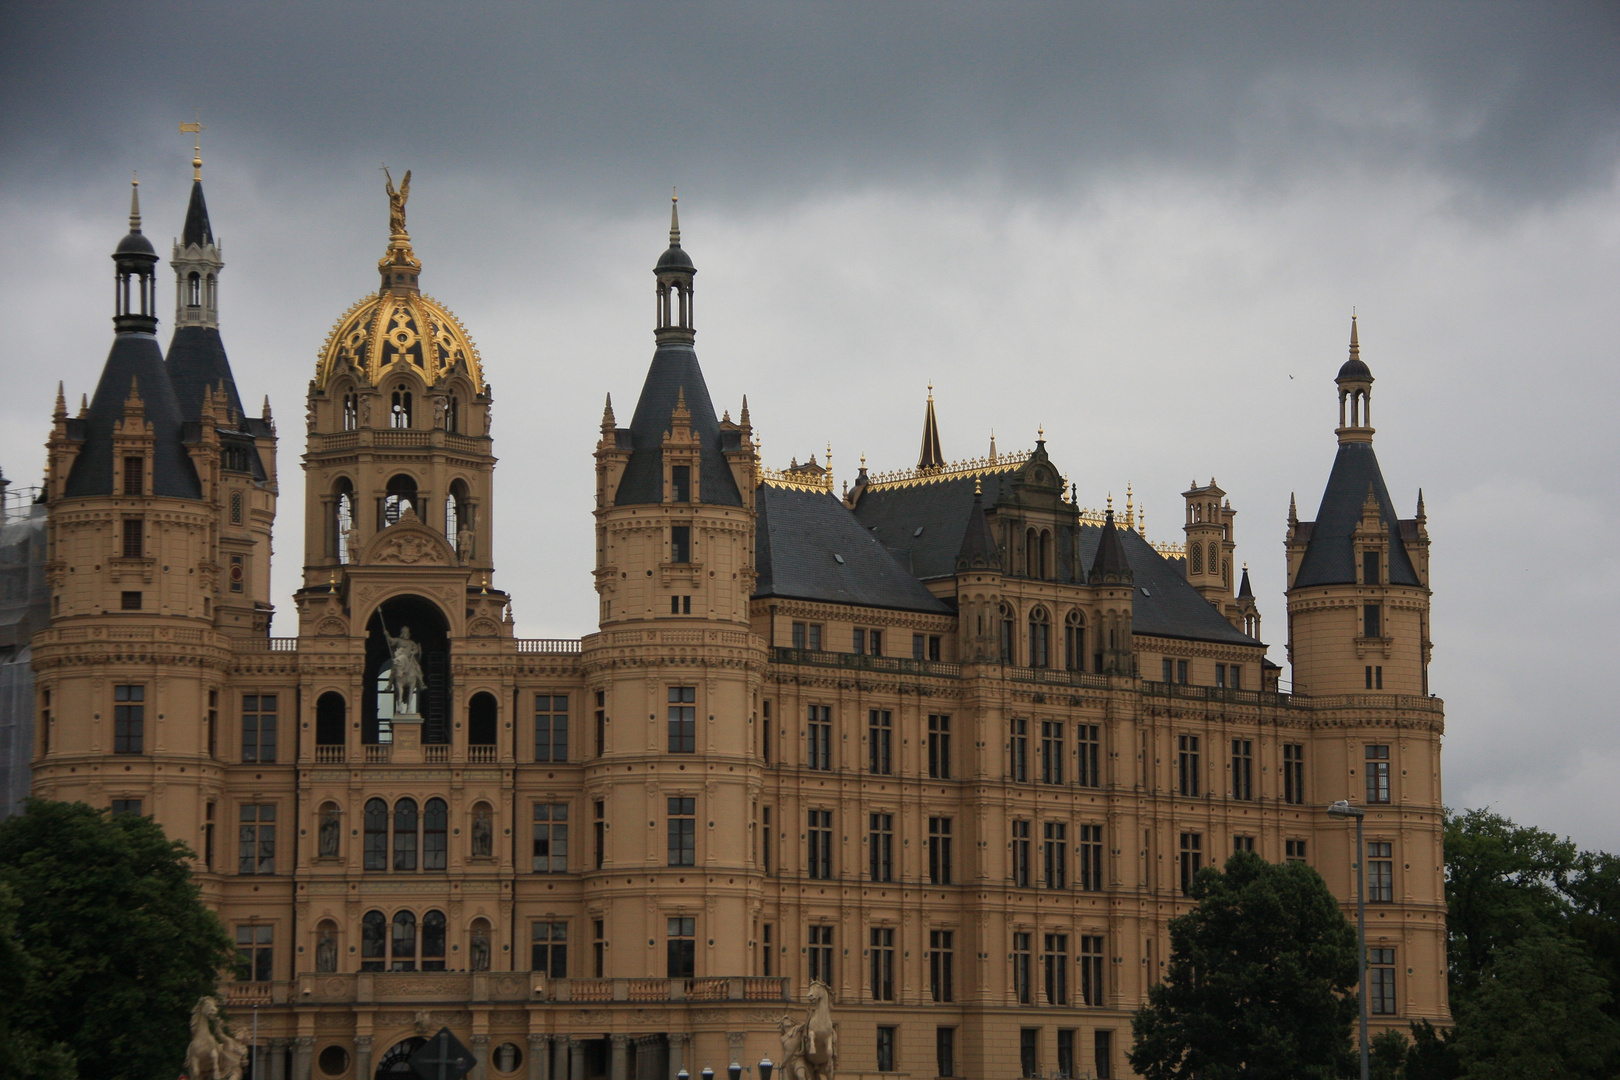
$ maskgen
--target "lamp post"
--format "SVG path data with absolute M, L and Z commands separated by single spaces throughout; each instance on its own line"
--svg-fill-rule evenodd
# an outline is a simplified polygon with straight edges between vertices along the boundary
M 1347 800 L 1339 800 L 1328 806 L 1327 813 L 1334 818 L 1354 818 L 1356 825 L 1356 849 L 1354 862 L 1357 874 L 1357 922 L 1360 1080 L 1369 1080 L 1368 1010 L 1366 976 L 1364 859 L 1363 823 L 1364 810 L 1351 805 Z
M 741 1080 L 743 1068 L 738 1062 L 734 1061 L 727 1067 L 727 1072 L 729 1080 Z
M 775 1067 L 767 1054 L 759 1063 L 758 1067 L 760 1080 L 771 1080 L 772 1074 Z

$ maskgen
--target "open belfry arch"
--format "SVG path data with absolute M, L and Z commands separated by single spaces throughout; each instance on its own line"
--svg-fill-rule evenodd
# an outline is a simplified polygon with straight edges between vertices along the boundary
M 406 221 L 412 174 L 384 176 L 389 228 L 376 290 L 339 315 L 306 393 L 304 548 L 289 637 L 271 637 L 270 532 L 276 509 L 276 433 L 268 408 L 246 417 L 220 334 L 229 319 L 223 253 L 202 195 L 200 145 L 190 201 L 173 253 L 177 323 L 166 355 L 157 343 L 156 257 L 136 205 L 115 255 L 115 338 L 94 396 L 73 416 L 60 394 L 49 435 L 50 626 L 36 637 L 35 792 L 150 815 L 195 849 L 198 880 L 238 943 L 241 967 L 224 991 L 236 1017 L 256 1006 L 271 1076 L 339 1080 L 387 1075 L 443 1026 L 474 1051 L 479 1078 L 651 1080 L 810 1050 L 832 1023 L 844 1072 L 949 1076 L 1126 1075 L 1131 1015 L 1168 963 L 1168 920 L 1188 909 L 1191 876 L 1237 849 L 1313 864 L 1348 905 L 1357 857 L 1368 867 L 1374 1023 L 1446 1018 L 1439 763 L 1442 703 L 1429 695 L 1428 540 L 1424 512 L 1398 517 L 1372 451 L 1371 386 L 1356 327 L 1339 377 L 1338 453 L 1314 521 L 1288 511 L 1286 644 L 1294 683 L 1269 659 L 1228 493 L 1212 479 L 1184 490 L 1181 536 L 1150 541 L 1135 490 L 1066 469 L 1038 431 L 1032 447 L 951 460 L 950 387 L 928 388 L 916 465 L 835 481 L 831 449 L 768 468 L 745 396 L 718 410 L 696 354 L 695 274 L 672 200 L 668 244 L 653 266 L 653 353 L 626 426 L 609 396 L 594 426 L 596 630 L 578 639 L 519 639 L 495 563 L 493 392 L 471 334 L 426 293 Z M 1341 797 L 1366 806 L 1367 851 L 1321 809 Z

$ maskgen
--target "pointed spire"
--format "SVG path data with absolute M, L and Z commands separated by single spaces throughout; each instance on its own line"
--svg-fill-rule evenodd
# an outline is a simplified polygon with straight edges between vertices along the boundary
M 750 427 L 751 425 L 749 408 L 747 396 L 745 393 L 742 398 L 741 410 L 739 416 L 739 425 L 743 427 Z
M 53 416 L 54 420 L 65 420 L 67 417 L 67 409 L 65 399 L 65 391 L 63 382 L 59 379 L 58 389 Z M 1421 505 L 1421 494 L 1420 496 L 1420 507 Z
M 141 233 L 141 215 L 139 203 L 138 180 L 138 172 L 135 172 L 132 179 L 131 207 L 129 221 L 130 233 Z
M 988 461 L 992 464 L 997 463 L 998 457 L 995 434 L 993 428 L 990 435 L 990 443 L 988 457 Z
M 1097 551 L 1087 580 L 1093 583 L 1128 583 L 1133 581 L 1133 574 L 1124 553 L 1115 523 L 1111 494 Z
M 1426 521 L 1426 512 L 1423 492 L 1421 488 L 1419 488 L 1416 515 L 1416 520 L 1420 522 Z
M 1290 526 L 1294 526 L 1298 524 L 1297 507 L 1295 493 L 1291 492 L 1290 497 L 1290 504 L 1288 514 L 1288 522 Z
M 931 382 L 928 389 L 923 436 L 917 469 L 920 471 L 941 468 L 946 463 L 941 450 Z
M 81 403 L 77 415 L 80 418 L 84 418 L 87 414 L 89 410 L 88 394 L 81 393 Z
M 957 571 L 972 569 L 1000 569 L 998 547 L 983 504 L 981 477 L 975 475 L 974 499 L 955 562 Z
M 670 238 L 670 245 L 674 247 L 680 247 L 680 230 L 678 218 L 678 191 L 672 187 Z
M 261 419 L 268 424 L 273 422 L 273 419 L 270 400 L 267 393 L 264 397 L 261 415 Z
M 1248 567 L 1244 562 L 1243 569 L 1238 595 L 1238 599 L 1253 599 L 1254 595 L 1250 579 Z

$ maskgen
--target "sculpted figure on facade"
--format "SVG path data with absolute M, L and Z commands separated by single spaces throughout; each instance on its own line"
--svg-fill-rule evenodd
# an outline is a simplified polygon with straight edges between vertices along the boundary
M 476 858 L 484 858 L 491 857 L 493 852 L 493 825 L 490 812 L 487 806 L 481 805 L 475 810 L 471 832 L 471 855 Z
M 323 927 L 320 932 L 316 950 L 316 972 L 321 973 L 332 973 L 337 971 L 337 937 L 335 929 L 330 927 Z
M 246 1053 L 246 1047 L 232 1036 L 227 1026 L 218 1014 L 218 1004 L 212 996 L 200 998 L 193 1010 L 190 1019 L 191 1039 L 187 1052 L 187 1076 L 192 1080 L 241 1080 L 243 1063 Z
M 341 828 L 340 813 L 336 807 L 328 805 L 322 808 L 318 832 L 318 858 L 335 858 L 339 855 L 340 832 Z
M 837 1068 L 837 1032 L 830 1012 L 830 990 L 818 980 L 812 983 L 806 997 L 808 1008 L 805 1019 L 801 1022 L 788 1015 L 782 1016 L 778 1022 L 781 1038 L 783 1057 L 781 1069 L 787 1080 L 834 1080 Z
M 390 231 L 392 235 L 406 235 L 406 219 L 405 208 L 409 193 L 411 180 L 411 171 L 407 169 L 397 192 L 394 186 L 390 175 L 385 167 L 385 190 L 389 200 Z
M 396 715 L 413 713 L 417 695 L 425 684 L 421 664 L 421 646 L 411 638 L 410 628 L 404 625 L 398 637 L 390 635 L 384 626 L 383 632 L 388 644 L 392 659 L 390 683 L 394 695 Z

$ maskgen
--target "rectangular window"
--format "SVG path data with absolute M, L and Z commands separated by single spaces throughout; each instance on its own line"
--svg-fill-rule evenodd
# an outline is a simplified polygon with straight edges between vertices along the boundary
M 763 958 L 762 975 L 768 977 L 772 976 L 774 968 L 773 924 L 762 924 L 762 954 Z
M 1380 564 L 1380 553 L 1375 550 L 1367 550 L 1362 552 L 1363 580 L 1363 585 L 1381 585 Z
M 830 986 L 834 985 L 833 972 L 833 937 L 834 927 L 829 924 L 812 924 L 807 929 L 808 949 L 807 953 L 808 961 L 807 971 L 809 980 L 814 981 L 818 980 Z
M 1292 862 L 1306 862 L 1306 839 L 1285 839 L 1285 861 Z
M 1044 668 L 1049 667 L 1049 642 L 1050 626 L 1048 622 L 1032 620 L 1029 624 L 1029 661 L 1031 667 Z
M 1014 932 L 1013 937 L 1012 961 L 1013 965 L 1013 987 L 1016 1003 L 1028 1005 L 1032 1003 L 1032 967 L 1031 932 Z
M 1189 662 L 1186 660 L 1177 660 L 1176 665 L 1177 677 L 1176 681 L 1181 684 L 1187 684 L 1189 681 Z
M 873 656 L 883 656 L 883 631 L 876 629 L 868 630 L 868 638 L 869 654 Z
M 126 496 L 141 496 L 144 492 L 143 485 L 144 457 L 124 457 L 123 462 L 123 489 L 122 494 Z
M 922 661 L 926 659 L 926 636 L 915 632 L 912 636 L 912 658 L 918 661 Z
M 536 695 L 535 700 L 535 762 L 540 763 L 559 763 L 568 761 L 568 721 L 569 699 L 567 695 Z
M 1071 1080 L 1075 1075 L 1075 1029 L 1057 1029 L 1057 1073 L 1060 1080 Z
M 1063 889 L 1067 887 L 1066 862 L 1067 845 L 1065 824 L 1056 822 L 1046 822 L 1043 826 L 1043 886 L 1048 889 Z
M 1290 804 L 1301 804 L 1305 802 L 1304 746 L 1300 744 L 1283 744 L 1283 794 L 1284 802 Z
M 1101 787 L 1100 758 L 1100 729 L 1099 725 L 1081 724 L 1077 726 L 1077 783 L 1086 787 Z
M 1069 963 L 1068 934 L 1044 934 L 1044 946 L 1043 959 L 1046 1000 L 1047 1005 L 1068 1005 L 1068 967 Z
M 691 526 L 672 526 L 670 532 L 670 542 L 671 564 L 686 564 L 691 562 Z
M 605 863 L 606 840 L 605 801 L 598 800 L 593 803 L 594 815 L 593 829 L 594 835 L 594 861 L 596 868 L 601 869 Z
M 793 622 L 791 630 L 791 639 L 793 648 L 802 650 L 807 648 L 807 643 L 806 624 L 802 622 Z
M 806 648 L 811 651 L 822 651 L 823 624 L 809 624 L 807 628 L 807 641 Z
M 673 502 L 686 503 L 691 501 L 691 470 L 689 465 L 673 465 L 671 469 L 671 496 Z
M 593 959 L 594 977 L 602 979 L 605 975 L 605 920 L 593 920 Z
M 245 695 L 242 700 L 242 763 L 275 763 L 277 759 L 277 695 Z
M 772 812 L 770 807 L 762 807 L 762 829 L 763 833 L 762 854 L 762 871 L 767 875 L 772 874 L 772 832 L 771 828 Z
M 1393 903 L 1393 875 L 1392 842 L 1373 841 L 1367 843 L 1367 901 L 1374 903 Z
M 532 869 L 536 873 L 563 873 L 567 871 L 568 826 L 568 803 L 553 804 L 537 803 L 533 807 Z
M 1202 865 L 1202 836 L 1198 833 L 1180 833 L 1180 882 L 1182 895 L 1190 895 L 1193 882 Z
M 143 594 L 139 591 L 122 591 L 120 599 L 120 609 L 126 611 L 138 611 L 143 609 Z
M 892 775 L 892 714 L 890 710 L 872 709 L 869 713 L 868 749 L 869 753 L 869 772 L 876 775 Z
M 955 1027 L 936 1027 L 936 1077 L 952 1077 L 956 1076 L 955 1063 Z
M 1235 835 L 1233 838 L 1233 849 L 1234 853 L 1244 851 L 1251 852 L 1255 851 L 1255 837 L 1251 835 Z
M 1190 735 L 1179 735 L 1178 740 L 1178 789 L 1181 796 L 1196 797 L 1200 794 L 1200 783 L 1199 768 L 1200 762 L 1199 737 Z
M 1112 1032 L 1108 1030 L 1096 1030 L 1094 1034 L 1094 1069 L 1097 1080 L 1112 1080 Z
M 1099 825 L 1081 825 L 1079 837 L 1079 885 L 1082 890 L 1091 891 L 1100 891 L 1104 888 L 1103 869 L 1103 827 Z
M 1082 1001 L 1085 1005 L 1099 1007 L 1105 1005 L 1105 971 L 1104 938 L 1100 935 L 1082 935 L 1080 939 L 1080 985 Z
M 952 858 L 951 845 L 952 819 L 947 817 L 929 817 L 929 875 L 930 883 L 936 885 L 948 885 L 952 883 Z
M 893 815 L 888 813 L 870 813 L 869 818 L 869 878 L 875 882 L 892 882 Z
M 1365 750 L 1366 784 L 1366 803 L 1391 803 L 1390 768 L 1390 753 L 1388 745 L 1366 745 Z
M 862 628 L 856 627 L 853 631 L 852 651 L 857 655 L 863 655 L 866 651 L 866 631 Z
M 695 866 L 695 797 L 668 797 L 667 802 L 668 826 L 668 866 Z
M 949 930 L 929 930 L 929 955 L 930 989 L 932 1000 L 936 1002 L 954 1002 L 954 979 L 953 975 L 954 957 L 954 932 Z
M 1163 682 L 1168 683 L 1174 683 L 1174 663 L 1172 659 L 1166 658 L 1161 660 L 1161 677 Z
M 773 727 L 771 717 L 771 704 L 770 700 L 764 700 L 762 704 L 761 747 L 763 761 L 768 765 L 772 764 L 774 759 L 774 750 Z
M 876 1042 L 876 1069 L 880 1072 L 886 1072 L 895 1071 L 895 1054 L 896 1028 L 892 1026 L 878 1026 Z
M 273 977 L 273 927 L 268 925 L 255 925 L 249 924 L 236 927 L 236 951 L 237 959 L 235 975 L 237 981 L 270 982 Z
M 692 978 L 695 974 L 695 952 L 696 938 L 694 917 L 673 917 L 667 919 L 667 933 L 666 978 Z
M 1011 779 L 1016 782 L 1025 782 L 1028 778 L 1028 745 L 1027 720 L 1020 718 L 1012 718 L 1011 723 L 1010 752 L 1010 767 Z
M 605 752 L 607 718 L 605 708 L 605 691 L 597 691 L 595 695 L 595 755 L 600 758 Z
M 1369 1012 L 1373 1015 L 1396 1015 L 1395 966 L 1395 950 L 1391 948 L 1369 948 L 1367 961 L 1368 991 Z
M 951 778 L 951 750 L 950 717 L 946 715 L 929 715 L 928 720 L 928 774 L 930 778 L 947 779 Z
M 1063 732 L 1064 726 L 1061 722 L 1041 721 L 1041 781 L 1048 784 L 1063 784 L 1064 744 Z
M 695 686 L 670 686 L 667 693 L 668 701 L 668 740 L 670 753 L 695 753 Z
M 870 929 L 870 988 L 873 1001 L 895 1001 L 894 983 L 895 951 L 894 939 L 895 932 L 892 928 L 876 927 Z
M 1241 666 L 1237 665 L 1229 665 L 1228 670 L 1229 686 L 1233 689 L 1242 689 Z
M 567 930 L 569 925 L 565 922 L 537 921 L 531 924 L 531 971 L 555 978 L 567 978 Z
M 941 660 L 941 653 L 942 649 L 941 645 L 942 639 L 940 635 L 930 635 L 928 638 L 928 660 L 932 662 L 937 662 Z
M 807 744 L 806 761 L 807 767 L 814 770 L 830 771 L 833 767 L 831 762 L 832 730 L 830 706 L 809 705 L 808 710 Z
M 266 875 L 275 873 L 276 808 L 274 804 L 242 804 L 239 813 L 239 875 Z
M 1215 666 L 1215 686 L 1218 688 L 1226 688 L 1226 682 L 1227 666 L 1223 663 L 1217 663 Z
M 1373 604 L 1364 605 L 1364 638 L 1378 638 L 1382 636 L 1381 617 L 1381 605 Z
M 144 732 L 144 685 L 121 685 L 114 686 L 114 752 L 122 754 L 139 754 L 143 752 Z
M 113 817 L 124 816 L 142 816 L 142 799 L 111 799 L 111 813 Z
M 122 550 L 123 557 L 127 559 L 137 559 L 143 557 L 144 547 L 143 543 L 144 523 L 142 517 L 128 517 L 123 519 Z
M 832 812 L 828 810 L 810 810 L 808 814 L 807 847 L 807 873 L 810 878 L 823 880 L 832 879 L 831 853 L 832 849 Z
M 1253 800 L 1253 745 L 1251 740 L 1232 739 L 1231 743 L 1232 749 L 1232 793 L 1235 800 Z
M 1030 1080 L 1038 1076 L 1038 1048 L 1040 1028 L 1020 1028 L 1020 1076 L 1026 1080 Z
M 1017 887 L 1028 887 L 1030 883 L 1031 845 L 1031 823 L 1026 820 L 1013 820 L 1012 825 L 1012 870 L 1013 884 Z

